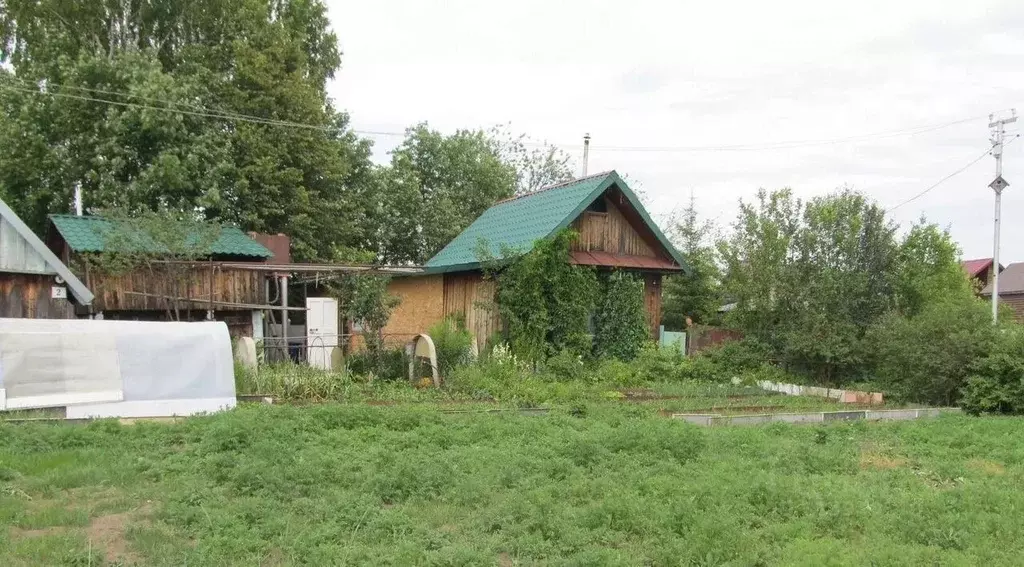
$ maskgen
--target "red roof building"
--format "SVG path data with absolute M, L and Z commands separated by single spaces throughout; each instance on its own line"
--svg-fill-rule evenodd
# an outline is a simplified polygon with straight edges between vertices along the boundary
M 964 270 L 975 284 L 978 290 L 985 288 L 991 280 L 992 274 L 993 258 L 980 258 L 982 259 L 965 260 L 960 263 Z M 1000 263 L 999 270 L 1000 274 L 1003 272 L 1004 268 Z

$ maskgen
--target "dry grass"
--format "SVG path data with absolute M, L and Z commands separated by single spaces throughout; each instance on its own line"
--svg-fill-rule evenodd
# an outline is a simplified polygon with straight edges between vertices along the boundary
M 859 468 L 862 470 L 891 470 L 907 467 L 911 464 L 907 459 L 896 455 L 889 454 L 889 451 L 874 444 L 866 444 L 861 447 L 859 462 Z
M 968 468 L 990 475 L 997 476 L 1001 476 L 1006 474 L 1006 470 L 1005 466 L 997 462 L 990 460 L 977 458 L 970 460 L 967 464 Z

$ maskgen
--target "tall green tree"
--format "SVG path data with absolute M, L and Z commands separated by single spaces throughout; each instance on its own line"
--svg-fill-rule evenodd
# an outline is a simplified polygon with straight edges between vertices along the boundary
M 5 0 L 0 7 L 0 57 L 10 66 L 0 81 L 0 145 L 13 149 L 0 158 L 0 191 L 37 230 L 42 229 L 46 213 L 67 210 L 74 185 L 82 185 L 87 207 L 154 210 L 165 206 L 186 212 L 199 211 L 208 219 L 234 223 L 247 229 L 291 234 L 297 259 L 320 257 L 336 245 L 356 246 L 365 241 L 365 184 L 370 174 L 369 144 L 348 131 L 348 117 L 334 109 L 326 95 L 326 83 L 340 64 L 340 54 L 322 0 L 213 0 L 195 3 L 169 0 L 118 0 L 72 3 L 61 0 Z
M 860 375 L 868 366 L 872 348 L 864 342 L 865 333 L 890 312 L 897 317 L 918 314 L 926 305 L 955 296 L 969 296 L 969 289 L 957 263 L 957 251 L 948 234 L 925 222 L 913 227 L 903 239 L 898 237 L 896 225 L 886 219 L 884 210 L 857 192 L 845 190 L 804 203 L 793 198 L 790 191 L 760 192 L 756 203 L 743 203 L 732 235 L 721 247 L 726 270 L 726 291 L 738 299 L 738 308 L 731 316 L 732 322 L 752 338 L 771 346 L 777 357 L 793 370 L 806 372 L 832 384 Z
M 507 127 L 497 127 L 488 132 L 488 136 L 494 141 L 498 154 L 505 163 L 513 167 L 516 172 L 515 194 L 520 195 L 535 191 L 543 187 L 571 180 L 575 177 L 572 157 L 556 146 L 545 143 L 536 143 L 524 134 L 515 134 Z
M 973 288 L 959 261 L 961 251 L 947 230 L 943 230 L 922 218 L 905 235 L 899 245 L 896 266 L 895 282 L 897 294 L 897 306 L 900 313 L 909 316 L 915 316 L 928 305 L 951 298 L 960 299 L 973 297 Z
M 390 167 L 377 171 L 378 183 L 372 207 L 380 217 L 374 223 L 379 236 L 380 256 L 389 263 L 407 262 L 422 263 L 439 251 L 491 205 L 514 194 L 517 180 L 517 169 L 501 157 L 498 143 L 484 131 L 460 130 L 451 135 L 444 135 L 424 123 L 409 129 L 403 143 L 393 152 Z
M 669 233 L 675 247 L 682 254 L 690 271 L 685 274 L 672 275 L 666 278 L 663 289 L 663 305 L 662 322 L 668 329 L 680 330 L 685 328 L 687 317 L 697 324 L 711 324 L 717 321 L 719 309 L 723 301 L 720 281 L 721 277 L 714 240 L 716 230 L 713 222 L 700 219 L 692 193 L 688 205 L 672 224 Z

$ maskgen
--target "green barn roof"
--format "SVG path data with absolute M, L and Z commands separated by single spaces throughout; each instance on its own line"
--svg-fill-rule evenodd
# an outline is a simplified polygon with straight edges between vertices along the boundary
M 489 247 L 490 253 L 496 259 L 502 258 L 502 248 L 525 252 L 531 249 L 535 241 L 549 237 L 565 228 L 613 184 L 618 187 L 671 256 L 681 266 L 685 266 L 683 259 L 653 221 L 635 195 L 616 172 L 612 171 L 593 175 L 546 187 L 532 193 L 499 202 L 487 210 L 468 227 L 425 264 L 426 271 L 435 273 L 477 269 L 480 265 L 477 250 L 483 244 Z
M 95 216 L 49 215 L 50 220 L 72 250 L 76 252 L 103 252 L 105 248 L 105 233 L 111 229 L 112 225 L 107 219 Z M 273 257 L 268 249 L 251 238 L 238 228 L 225 226 L 221 230 L 219 237 L 211 246 L 210 254 L 214 256 L 242 256 L 263 259 Z M 150 252 L 159 253 L 157 244 L 153 242 L 153 248 Z

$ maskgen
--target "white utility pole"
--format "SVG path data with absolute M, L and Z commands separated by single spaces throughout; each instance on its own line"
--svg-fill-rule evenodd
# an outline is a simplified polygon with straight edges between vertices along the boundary
M 588 169 L 589 150 L 590 140 L 590 134 L 586 133 L 584 137 L 582 167 L 582 173 L 581 177 L 586 177 Z
M 993 148 L 991 152 L 996 162 L 996 178 L 988 185 L 995 192 L 994 221 L 994 235 L 992 292 L 992 307 L 993 323 L 997 323 L 998 313 L 998 302 L 999 290 L 998 286 L 999 268 L 1000 231 L 1001 211 L 1001 192 L 1009 185 L 1002 177 L 1002 157 L 1005 135 L 1005 125 L 1017 121 L 1015 109 L 1011 109 L 1011 116 L 1004 118 L 996 119 L 994 114 L 990 114 L 990 122 L 989 126 L 993 131 L 993 137 L 991 141 Z

